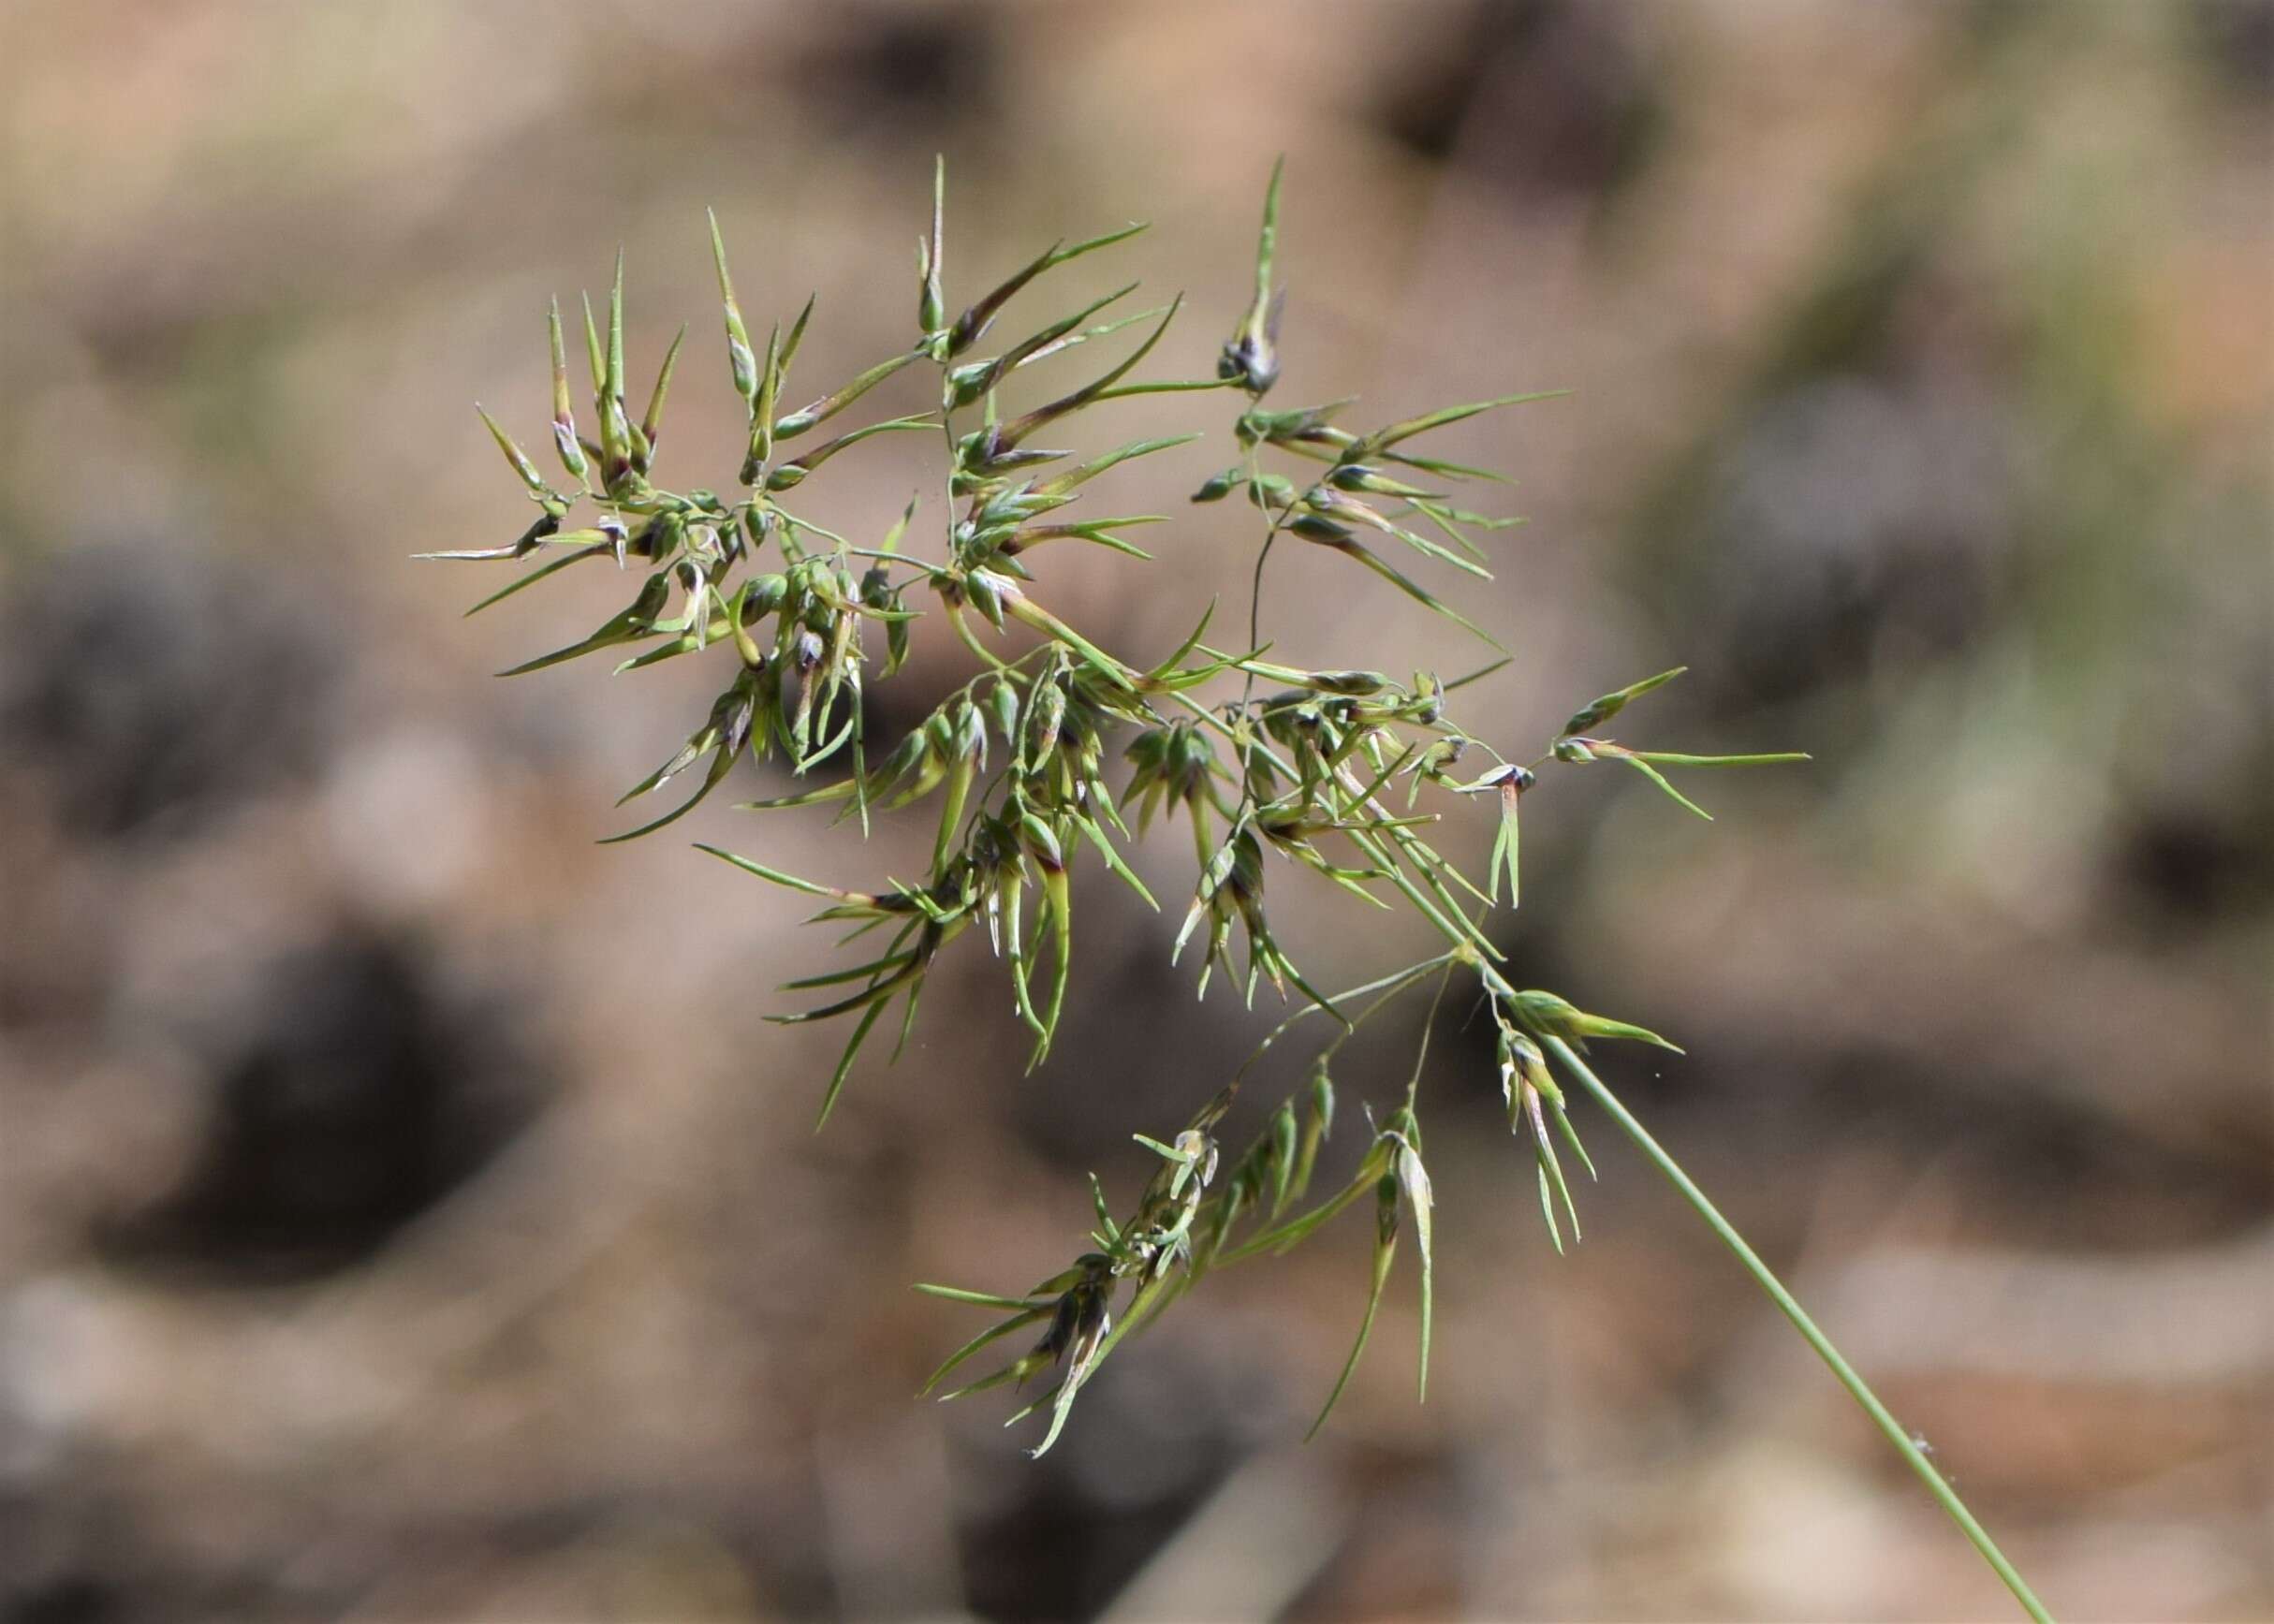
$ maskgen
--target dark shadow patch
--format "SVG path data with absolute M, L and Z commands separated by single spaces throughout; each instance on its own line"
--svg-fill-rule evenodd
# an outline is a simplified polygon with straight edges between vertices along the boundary
M 177 1269 L 227 1283 L 286 1282 L 319 1276 L 359 1262 L 487 1164 L 528 1122 L 539 1102 L 538 1077 L 503 1009 L 449 988 L 421 944 L 349 929 L 273 970 L 256 1018 L 215 1062 L 210 1119 L 194 1163 L 178 1188 L 148 1211 L 114 1223 L 96 1241 L 116 1263 Z
M 1489 136 L 1466 155 L 1484 177 L 1510 191 L 1567 195 L 1606 204 L 1647 164 L 1664 126 L 1663 110 L 1644 65 L 1619 28 L 1613 7 L 1566 0 L 1494 1 L 1471 7 L 1462 21 L 1438 31 L 1412 60 L 1390 70 L 1372 116 L 1381 128 L 1420 156 L 1441 162 L 1455 158 L 1462 132 L 1477 121 Z
M 259 794 L 304 780 L 322 755 L 336 663 L 319 604 L 248 569 L 201 560 L 177 547 L 154 543 L 76 548 L 37 568 L 0 610 L 0 738 L 47 779 L 66 823 L 83 837 L 110 839 L 190 832 Z

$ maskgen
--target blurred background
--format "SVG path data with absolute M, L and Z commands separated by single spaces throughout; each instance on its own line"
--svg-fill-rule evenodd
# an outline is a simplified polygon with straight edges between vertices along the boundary
M 1495 586 L 1461 596 L 1518 653 L 1461 710 L 1514 752 L 1602 690 L 1686 662 L 1625 731 L 1678 749 L 1806 749 L 1812 767 L 1702 781 L 1708 826 L 1621 773 L 1554 777 L 1526 815 L 1526 907 L 1500 929 L 1520 980 L 1669 1032 L 1689 1058 L 1606 1054 L 1607 1072 L 1882 1388 L 2057 1610 L 2078 1619 L 2274 1616 L 2274 785 L 2269 494 L 2274 440 L 2274 7 L 2245 0 L 2001 4 L 1729 0 L 967 6 L 20 0 L 6 11 L 0 606 L 0 1608 L 29 1624 L 144 1618 L 1991 1618 L 2009 1610 L 1988 1573 L 1724 1252 L 1592 1112 L 1585 1245 L 1555 1256 L 1478 1028 L 1446 1023 L 1423 1092 L 1440 1205 L 1437 1375 L 1417 1410 L 1408 1275 L 1336 1420 L 1301 1446 L 1363 1305 L 1363 1217 L 1271 1269 L 1229 1272 L 1108 1365 L 1044 1462 L 996 1394 L 941 1409 L 911 1395 L 980 1317 L 909 1292 L 926 1278 L 1017 1292 L 1082 1248 L 1092 1169 L 1124 1206 L 1152 1164 L 1127 1134 L 1176 1129 L 1273 1020 L 1166 966 L 1172 929 L 1090 869 L 1070 1030 L 1034 1076 L 993 962 L 953 954 L 901 1065 L 864 1061 L 826 1134 L 808 1130 L 841 1031 L 770 1028 L 777 983 L 830 959 L 795 899 L 712 866 L 682 835 L 846 884 L 903 871 L 929 817 L 858 841 L 822 815 L 727 811 L 786 782 L 755 767 L 669 835 L 609 849 L 610 802 L 703 717 L 716 668 L 490 678 L 621 607 L 611 570 L 459 619 L 510 566 L 414 563 L 411 551 L 510 541 L 528 515 L 470 404 L 542 444 L 545 299 L 599 287 L 627 245 L 634 373 L 691 323 L 659 477 L 725 487 L 738 460 L 701 214 L 716 205 L 756 327 L 822 293 L 799 374 L 816 389 L 909 342 L 932 154 L 948 155 L 951 309 L 1052 240 L 1148 217 L 1152 232 L 1015 306 L 1015 328 L 1135 275 L 1189 301 L 1150 373 L 1204 376 L 1245 301 L 1262 183 L 1284 151 L 1285 405 L 1357 392 L 1367 421 L 1512 389 L 1577 394 L 1461 426 L 1444 448 L 1517 474 Z M 1166 509 L 1157 560 L 1048 558 L 1046 598 L 1115 647 L 1166 652 L 1212 593 L 1243 604 L 1253 516 L 1181 498 L 1231 456 L 1225 398 L 1108 407 L 1081 421 L 1087 449 L 1205 419 L 1211 439 L 1116 475 L 1097 510 Z M 1471 655 L 1367 578 L 1281 555 L 1264 623 L 1291 662 L 1466 669 Z M 1273 918 L 1324 986 L 1368 978 L 1425 945 L 1289 874 Z M 802 506 L 868 539 L 937 471 L 917 435 L 816 475 Z M 1419 1007 L 1339 1067 L 1348 1121 L 1399 1089 Z M 933 622 L 874 721 L 902 727 L 969 668 Z M 1166 900 L 1190 894 L 1187 843 L 1158 832 L 1138 861 Z M 1298 1049 L 1244 1101 L 1234 1146 L 1304 1068 Z

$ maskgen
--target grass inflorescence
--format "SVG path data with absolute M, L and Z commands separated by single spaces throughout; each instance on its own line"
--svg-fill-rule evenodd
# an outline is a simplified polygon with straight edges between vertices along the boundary
M 757 344 L 737 299 L 719 223 L 710 224 L 731 386 L 744 406 L 746 450 L 729 495 L 655 483 L 655 459 L 682 342 L 672 342 L 637 417 L 627 393 L 622 255 L 602 322 L 582 306 L 593 431 L 577 418 L 559 305 L 549 315 L 557 487 L 485 411 L 483 419 L 538 514 L 508 546 L 428 557 L 536 561 L 477 610 L 577 563 L 606 560 L 642 578 L 629 603 L 584 637 L 511 667 L 511 676 L 600 653 L 624 672 L 719 648 L 726 680 L 704 719 L 624 801 L 694 784 L 670 809 L 611 840 L 653 833 L 700 804 L 745 755 L 780 758 L 811 785 L 748 809 L 829 808 L 858 824 L 925 802 L 937 810 L 928 866 L 920 875 L 843 888 L 707 844 L 708 855 L 823 904 L 814 916 L 873 945 L 788 988 L 816 1000 L 777 1021 L 846 1023 L 850 1032 L 818 1105 L 826 1122 L 862 1051 L 889 1016 L 904 1046 L 934 964 L 968 934 L 1002 960 L 1034 1066 L 1048 1057 L 1064 1021 L 1075 966 L 1072 868 L 1091 857 L 1158 909 L 1123 853 L 1157 816 L 1188 826 L 1196 879 L 1169 952 L 1195 956 L 1202 996 L 1220 973 L 1248 1002 L 1266 984 L 1294 1008 L 1217 1093 L 1166 1137 L 1135 1134 L 1157 1163 L 1133 1204 L 1117 1211 L 1097 1181 L 1088 1244 L 1065 1268 L 1016 1296 L 932 1284 L 918 1289 L 999 1316 L 942 1363 L 925 1387 L 947 1397 L 1046 1383 L 1013 1420 L 1047 1412 L 1037 1456 L 1059 1438 L 1085 1384 L 1119 1346 L 1222 1266 L 1288 1251 L 1355 1207 L 1373 1219 L 1372 1260 L 1359 1329 L 1312 1430 L 1324 1424 L 1357 1366 L 1407 1241 L 1421 1300 L 1418 1390 L 1426 1396 L 1433 1317 L 1432 1197 L 1416 1061 L 1401 1099 L 1365 1130 L 1356 1170 L 1315 1192 L 1320 1149 L 1338 1123 L 1337 1058 L 1353 1031 L 1405 996 L 1431 991 L 1430 1020 L 1457 982 L 1489 1014 L 1510 1128 L 1533 1163 L 1544 1223 L 1558 1252 L 1581 1234 L 1574 1184 L 1595 1170 L 1570 1107 L 1588 1097 L 1660 1168 L 1783 1309 L 2033 1615 L 2043 1610 L 1939 1473 L 1740 1238 L 1581 1058 L 1595 1041 L 1676 1046 L 1655 1033 L 1513 981 L 1483 921 L 1518 901 L 1520 808 L 1560 771 L 1621 762 L 1686 810 L 1708 817 L 1674 775 L 1807 760 L 1791 753 L 1706 755 L 1622 741 L 1608 731 L 1680 666 L 1584 703 L 1550 739 L 1507 753 L 1457 717 L 1461 688 L 1497 667 L 1498 642 L 1427 581 L 1489 575 L 1489 538 L 1517 520 L 1473 510 L 1454 490 L 1502 477 L 1430 453 L 1434 432 L 1561 392 L 1511 393 L 1363 428 L 1352 401 L 1267 407 L 1282 373 L 1277 168 L 1267 190 L 1254 291 L 1210 379 L 1146 379 L 1137 374 L 1183 304 L 1119 314 L 1134 284 L 1062 314 L 989 354 L 985 344 L 1010 307 L 1067 262 L 1108 250 L 1145 228 L 1134 224 L 1046 250 L 953 315 L 946 292 L 944 164 L 918 253 L 917 329 L 910 344 L 799 406 L 790 383 L 814 302 Z M 1211 636 L 1212 603 L 1172 653 L 1150 664 L 1118 655 L 1054 609 L 1037 574 L 1059 544 L 1088 544 L 1143 563 L 1154 514 L 1092 515 L 1078 505 L 1097 475 L 1198 438 L 1196 432 L 1124 442 L 1090 456 L 1060 444 L 1133 395 L 1231 396 L 1236 457 L 1189 497 L 1254 506 L 1258 536 L 1244 636 Z M 1456 675 L 1298 667 L 1271 660 L 1262 626 L 1266 565 L 1282 540 L 1375 578 L 1476 639 L 1484 665 Z M 1317 987 L 1269 921 L 1267 879 L 1308 874 L 1369 907 L 1410 909 L 1443 938 L 1435 955 L 1334 994 Z M 944 487 L 936 545 L 919 545 L 917 501 L 871 545 L 809 517 L 830 466 L 882 435 L 937 433 Z M 970 655 L 976 673 L 873 758 L 863 710 L 868 685 L 899 673 L 925 613 L 935 613 Z M 1322 1036 L 1303 1082 L 1237 1150 L 1216 1133 L 1255 1062 L 1309 1018 Z M 1074 388 L 1006 418 L 997 391 L 1026 369 L 1111 354 Z M 936 376 L 935 407 L 844 424 L 869 394 L 911 367 Z M 1493 842 L 1482 873 L 1468 873 L 1431 841 L 1437 824 L 1487 815 Z M 991 1372 L 948 1386 L 976 1356 L 1024 1332 L 1036 1339 Z

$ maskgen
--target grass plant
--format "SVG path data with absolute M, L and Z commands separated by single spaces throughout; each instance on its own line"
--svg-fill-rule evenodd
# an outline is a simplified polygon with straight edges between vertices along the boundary
M 655 459 L 682 343 L 674 339 L 636 417 L 624 350 L 623 256 L 601 319 L 581 307 L 592 418 L 578 419 L 560 308 L 549 315 L 557 486 L 486 412 L 483 419 L 537 514 L 507 546 L 424 556 L 529 564 L 480 609 L 574 564 L 608 563 L 641 578 L 627 605 L 583 637 L 510 667 L 513 676 L 598 654 L 623 673 L 682 658 L 712 658 L 725 680 L 704 718 L 624 800 L 691 790 L 616 841 L 654 833 L 704 801 L 744 756 L 782 759 L 803 786 L 749 810 L 828 809 L 858 826 L 928 802 L 937 819 L 926 871 L 854 888 L 818 882 L 710 844 L 699 850 L 761 881 L 808 895 L 862 950 L 787 987 L 814 1001 L 776 1021 L 844 1023 L 849 1033 L 818 1103 L 824 1123 L 887 1017 L 904 1046 L 941 955 L 982 941 L 1002 965 L 1035 1066 L 1053 1051 L 1075 978 L 1072 866 L 1092 857 L 1157 910 L 1124 852 L 1157 819 L 1188 827 L 1196 877 L 1168 950 L 1249 1002 L 1267 985 L 1291 1011 L 1187 1121 L 1137 1140 L 1157 1161 L 1145 1186 L 1118 1211 L 1093 1178 L 1093 1228 L 1065 1268 L 1015 1295 L 929 1283 L 918 1290 L 996 1316 L 937 1368 L 924 1388 L 946 1397 L 1038 1384 L 1011 1420 L 1037 1417 L 1036 1456 L 1053 1446 L 1104 1361 L 1223 1266 L 1286 1253 L 1354 1209 L 1372 1219 L 1372 1254 L 1356 1340 L 1312 1427 L 1324 1426 L 1362 1357 L 1407 1236 L 1420 1302 L 1417 1392 L 1426 1397 L 1433 1326 L 1433 1204 L 1417 1058 L 1400 1098 L 1364 1121 L 1357 1168 L 1326 1191 L 1313 1186 L 1338 1112 L 1337 1060 L 1351 1034 L 1401 1000 L 1431 998 L 1421 1044 L 1452 988 L 1491 1021 L 1509 1128 L 1533 1165 L 1544 1227 L 1558 1252 L 1581 1236 L 1576 1185 L 1595 1175 L 1573 1106 L 1590 1102 L 1662 1173 L 1798 1330 L 2033 1618 L 2047 1614 L 1943 1475 L 1743 1239 L 1592 1069 L 1592 1045 L 1631 1043 L 1680 1051 L 1655 1032 L 1518 984 L 1486 925 L 1494 908 L 1518 906 L 1520 811 L 1564 773 L 1614 762 L 1698 817 L 1692 773 L 1806 761 L 1792 752 L 1710 755 L 1664 748 L 1622 724 L 1680 666 L 1581 704 L 1551 739 L 1504 750 L 1458 716 L 1462 688 L 1498 667 L 1499 643 L 1430 582 L 1489 578 L 1491 536 L 1517 521 L 1464 505 L 1501 476 L 1431 453 L 1435 432 L 1558 392 L 1512 393 L 1365 427 L 1353 401 L 1267 407 L 1282 371 L 1277 169 L 1267 191 L 1253 291 L 1210 378 L 1149 380 L 1138 373 L 1182 305 L 1122 314 L 1133 284 L 989 346 L 1008 308 L 1063 267 L 1127 241 L 1141 225 L 1050 246 L 953 315 L 946 293 L 944 164 L 917 255 L 917 327 L 912 344 L 798 406 L 791 380 L 814 302 L 756 342 L 737 299 L 720 226 L 711 225 L 730 384 L 745 408 L 746 453 L 728 493 L 655 484 Z M 1228 399 L 1235 455 L 1190 500 L 1250 504 L 1257 539 L 1243 635 L 1211 636 L 1213 604 L 1167 657 L 1148 663 L 1113 651 L 1055 609 L 1039 572 L 1068 544 L 1149 559 L 1137 540 L 1161 514 L 1089 515 L 1078 505 L 1094 476 L 1200 437 L 1139 438 L 1085 457 L 1070 441 L 1130 396 L 1191 393 L 1210 413 Z M 1479 649 L 1461 674 L 1302 668 L 1273 660 L 1264 631 L 1267 564 L 1287 554 L 1417 602 Z M 1271 886 L 1308 881 L 1341 888 L 1354 908 L 1410 909 L 1442 939 L 1437 952 L 1345 990 L 1323 991 L 1267 913 Z M 818 519 L 809 499 L 883 435 L 937 434 L 941 486 L 935 544 L 919 546 L 917 501 L 873 543 L 849 539 Z M 936 616 L 968 653 L 975 673 L 887 749 L 867 735 L 866 693 L 901 670 L 922 615 Z M 1222 1144 L 1216 1131 L 1260 1060 L 1299 1028 L 1321 1034 L 1303 1080 L 1244 1147 Z M 1484 872 L 1467 873 L 1434 843 L 1437 826 L 1482 814 L 1494 835 Z M 930 373 L 937 391 L 927 410 L 846 418 L 903 372 Z M 998 393 L 1015 376 L 1044 366 L 1087 377 L 1039 405 L 1006 417 Z M 1025 1345 L 994 1369 L 950 1386 L 980 1354 L 1015 1337 Z

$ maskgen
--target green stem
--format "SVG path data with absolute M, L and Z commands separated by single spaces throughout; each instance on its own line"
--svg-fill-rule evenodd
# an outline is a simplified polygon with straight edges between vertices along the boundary
M 1247 651 L 1251 652 L 1260 645 L 1260 594 L 1265 567 L 1272 547 L 1281 527 L 1281 519 L 1272 518 L 1258 552 L 1252 578 Z M 1248 461 L 1249 481 L 1245 490 L 1251 494 L 1257 490 L 1260 475 L 1260 446 L 1250 447 Z M 1249 670 L 1245 675 L 1241 703 L 1243 712 L 1253 695 L 1254 674 Z
M 1342 1031 L 1322 1050 L 1322 1058 L 1329 1058 L 1373 1013 L 1413 983 L 1425 977 L 1432 970 L 1456 961 L 1452 955 L 1440 955 L 1335 995 L 1337 1004 L 1373 993 L 1382 995 L 1346 1023 Z M 1308 1002 L 1289 1015 L 1258 1044 L 1235 1074 L 1232 1086 L 1237 1087 L 1281 1037 L 1306 1017 L 1325 1011 L 1326 1005 Z
M 1549 1035 L 1546 1045 L 1697 1213 L 1796 1328 L 1910 1467 L 2032 1618 L 2041 1624 L 2051 1624 L 2051 1615 L 1936 1467 L 1769 1268 L 1670 1155 L 1562 1040 Z
M 1304 1238 L 1358 1200 L 1372 1192 L 1381 1174 L 1382 1163 L 1371 1159 L 1361 1163 L 1360 1172 L 1342 1192 L 1313 1209 L 1214 1255 L 1210 1261 L 1210 1267 L 1236 1263 Z
M 1425 1069 L 1434 1026 L 1454 972 L 1460 960 L 1454 956 L 1447 954 L 1445 969 L 1424 1018 L 1416 1054 L 1405 1093 L 1405 1109 L 1410 1113 L 1416 1105 L 1418 1086 Z

